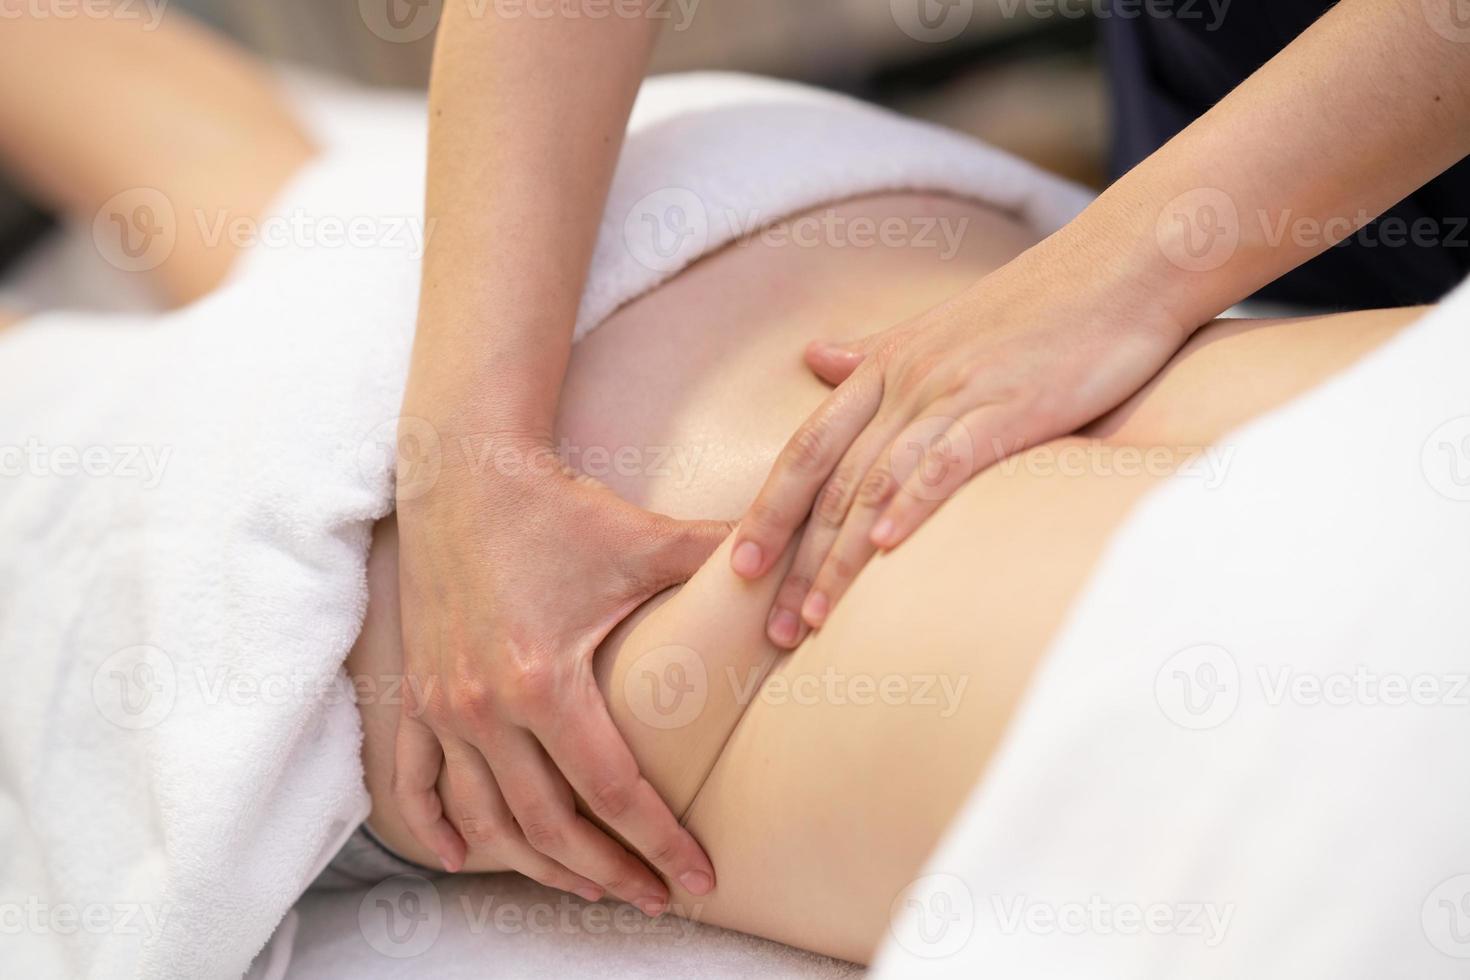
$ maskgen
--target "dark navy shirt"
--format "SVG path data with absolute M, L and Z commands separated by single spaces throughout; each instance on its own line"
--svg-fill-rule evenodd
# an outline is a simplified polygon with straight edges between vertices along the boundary
M 1112 164 L 1116 175 L 1125 172 L 1199 117 L 1335 5 L 1329 0 L 1115 0 L 1103 22 L 1113 94 L 1116 134 Z M 1348 240 L 1261 291 L 1262 298 L 1339 308 L 1365 308 L 1435 302 L 1470 273 L 1470 162 L 1467 158 Z

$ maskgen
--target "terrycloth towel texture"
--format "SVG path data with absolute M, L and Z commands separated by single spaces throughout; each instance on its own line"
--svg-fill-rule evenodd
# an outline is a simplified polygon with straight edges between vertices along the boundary
M 1470 386 L 1470 284 L 1409 330 L 1330 382 L 1220 441 L 1231 454 L 1223 483 L 1176 477 L 1150 496 L 1120 529 L 1041 667 L 1000 752 L 907 899 L 874 972 L 881 977 L 1212 978 L 1451 978 L 1470 972 L 1470 683 Z
M 0 943 L 0 975 L 196 978 L 241 976 L 305 888 L 368 810 L 357 754 L 361 728 L 340 668 L 362 622 L 370 526 L 391 509 L 396 422 L 414 323 L 422 227 L 424 111 L 391 102 L 327 121 L 329 150 L 287 189 L 229 283 L 208 298 L 168 316 L 41 315 L 0 338 L 0 650 L 6 675 L 0 723 L 0 908 L 24 918 Z M 741 231 L 844 196 L 906 188 L 942 190 L 993 202 L 1049 232 L 1086 204 L 1083 192 L 979 143 L 827 94 L 738 76 L 698 75 L 649 81 L 641 96 L 603 225 L 577 329 L 581 337 L 611 312 Z M 279 973 L 289 958 L 289 926 L 261 968 Z M 174 214 L 215 228 L 218 215 Z

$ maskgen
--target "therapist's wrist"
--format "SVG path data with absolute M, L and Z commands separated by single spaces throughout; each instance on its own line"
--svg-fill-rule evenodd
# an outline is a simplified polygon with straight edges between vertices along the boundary
M 1156 321 L 1172 323 L 1179 332 L 1181 341 L 1300 262 L 1302 258 L 1258 239 L 1253 226 L 1245 220 L 1245 205 L 1216 187 L 1196 187 L 1180 191 L 1173 182 L 1139 193 L 1140 182 L 1131 173 L 1103 194 L 1074 224 L 1105 229 L 1105 238 L 1115 244 L 1112 275 L 1127 282 L 1134 301 Z
M 1015 264 L 1025 264 L 1047 290 L 1071 298 L 1071 308 L 1085 310 L 1096 324 L 1110 324 L 1118 331 L 1160 337 L 1179 347 L 1213 314 L 1199 313 L 1189 299 L 1187 285 L 1163 258 L 1151 235 L 1143 236 L 1128 211 L 1100 199 L 1078 217 L 1018 258 Z
M 559 402 L 561 382 L 565 373 L 565 358 L 554 351 L 536 350 L 537 339 L 525 339 L 523 350 L 507 350 L 514 338 L 474 337 L 462 333 L 430 339 L 421 335 L 416 340 L 402 402 L 402 415 L 427 419 L 446 436 L 459 437 L 493 433 L 500 440 L 526 446 L 551 443 Z

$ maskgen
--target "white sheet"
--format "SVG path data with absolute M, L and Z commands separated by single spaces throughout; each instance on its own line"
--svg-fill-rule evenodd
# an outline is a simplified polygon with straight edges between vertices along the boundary
M 650 921 L 631 906 L 610 901 L 594 905 L 548 890 L 520 876 L 496 875 L 439 880 L 430 890 L 423 880 L 390 880 L 373 889 L 333 893 L 309 892 L 293 910 L 295 939 L 287 980 L 395 980 L 407 976 L 452 980 L 591 977 L 660 980 L 671 977 L 729 978 L 770 977 L 834 980 L 862 976 L 860 967 L 738 933 L 668 917 Z M 424 917 L 415 929 L 406 914 L 416 907 Z M 415 906 L 411 894 L 423 899 Z

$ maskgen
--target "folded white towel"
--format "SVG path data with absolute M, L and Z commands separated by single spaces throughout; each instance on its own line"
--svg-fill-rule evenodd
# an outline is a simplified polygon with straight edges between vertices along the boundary
M 0 911 L 24 910 L 26 926 L 0 943 L 0 972 L 8 976 L 238 977 L 368 807 L 357 755 L 361 729 L 340 669 L 362 622 L 370 526 L 391 509 L 394 433 L 414 324 L 422 222 L 423 106 L 392 101 L 330 123 L 331 149 L 283 193 L 264 236 L 221 290 L 183 311 L 156 317 L 40 316 L 0 338 L 0 450 L 19 465 L 0 478 L 0 649 L 7 680 L 0 709 Z M 996 203 L 1049 232 L 1085 205 L 1084 192 L 973 141 L 824 93 L 736 76 L 700 75 L 651 80 L 643 89 L 609 203 L 576 331 L 580 337 L 615 309 L 737 234 L 804 208 L 855 194 L 909 188 L 945 191 Z

